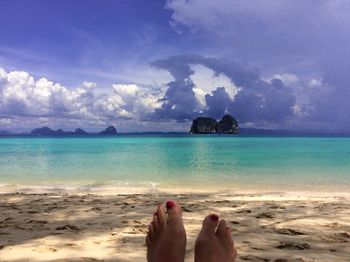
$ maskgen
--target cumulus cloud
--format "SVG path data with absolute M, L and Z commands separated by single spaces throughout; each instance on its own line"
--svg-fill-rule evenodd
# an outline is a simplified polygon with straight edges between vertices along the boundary
M 206 94 L 205 97 L 207 108 L 205 112 L 210 116 L 211 116 L 217 119 L 222 117 L 225 113 L 228 113 L 228 110 L 233 101 L 229 96 L 225 89 L 225 87 L 217 87 L 217 89 L 213 91 L 212 90 L 212 94 Z
M 169 83 L 162 107 L 156 110 L 156 116 L 171 118 L 184 121 L 189 120 L 198 115 L 208 115 L 217 118 L 221 117 L 225 113 L 231 113 L 241 122 L 264 121 L 282 121 L 290 117 L 294 116 L 293 109 L 295 105 L 296 99 L 292 89 L 284 84 L 281 80 L 274 78 L 267 81 L 263 79 L 257 70 L 249 70 L 237 64 L 228 62 L 214 58 L 208 58 L 198 55 L 184 55 L 182 56 L 175 56 L 168 59 L 155 61 L 151 64 L 158 68 L 167 70 L 173 75 L 175 80 Z M 232 82 L 225 86 L 218 86 L 213 88 L 211 92 L 198 91 L 199 87 L 194 84 L 191 77 L 194 73 L 192 69 L 191 65 L 201 65 L 206 67 L 215 72 L 215 75 L 224 75 Z M 204 103 L 199 97 L 205 93 L 205 106 L 202 111 L 198 111 L 198 104 Z M 235 89 L 228 93 L 227 89 Z M 230 96 L 229 93 L 234 94 Z
M 145 119 L 149 113 L 152 113 L 159 103 L 157 96 L 134 84 L 115 84 L 108 90 L 104 93 L 95 94 L 96 83 L 84 81 L 81 86 L 71 89 L 60 84 L 52 82 L 45 78 L 41 78 L 37 80 L 27 72 L 19 71 L 7 72 L 0 67 L 0 115 L 3 123 L 11 124 L 11 120 L 5 120 L 3 119 L 35 118 L 38 124 L 42 118 L 51 119 L 94 121 L 107 124 L 118 119 Z
M 72 117 L 82 117 L 86 115 L 91 102 L 93 99 L 93 95 L 86 87 L 81 87 L 71 90 L 57 83 L 54 83 L 44 78 L 35 81 L 33 77 L 26 72 L 13 71 L 5 74 L 4 79 L 1 84 L 2 88 L 1 96 L 3 101 L 0 105 L 0 113 L 15 116 L 39 116 Z
M 93 88 L 97 86 L 97 84 L 93 82 L 85 81 L 83 81 L 82 85 L 87 88 Z
M 192 80 L 188 77 L 193 74 L 193 70 L 191 68 L 189 63 L 185 63 L 180 59 L 170 59 L 168 60 L 160 60 L 152 62 L 151 65 L 159 69 L 163 69 L 168 71 L 173 76 L 174 80 L 168 83 L 167 86 L 168 87 L 164 97 L 161 99 L 162 103 L 161 108 L 155 110 L 154 116 L 159 119 L 174 119 L 180 121 L 185 121 L 194 118 L 196 115 L 197 101 L 193 89 L 194 85 Z
M 159 97 L 148 93 L 144 90 L 141 89 L 138 85 L 132 84 L 113 84 L 113 96 L 109 98 L 115 99 L 115 105 L 117 105 L 122 111 L 123 116 L 129 118 L 137 118 L 142 120 L 146 120 L 148 114 L 153 112 L 156 108 L 160 107 Z
M 225 87 L 225 91 L 232 100 L 237 93 L 238 89 L 230 79 L 226 75 L 217 73 L 211 69 L 202 65 L 190 65 L 194 72 L 190 77 L 194 84 L 193 90 L 198 101 L 199 105 L 198 111 L 204 110 L 206 106 L 206 100 L 205 96 L 212 93 L 218 87 Z

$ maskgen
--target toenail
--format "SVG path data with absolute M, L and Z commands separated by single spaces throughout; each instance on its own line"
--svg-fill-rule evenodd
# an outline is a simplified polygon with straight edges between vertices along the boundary
M 212 221 L 216 222 L 220 219 L 219 218 L 216 214 L 213 214 L 209 215 L 209 217 Z
M 166 202 L 166 205 L 167 209 L 170 209 L 174 207 L 175 206 L 175 202 L 171 200 L 170 200 Z
M 157 216 L 157 212 L 154 212 L 153 216 Z

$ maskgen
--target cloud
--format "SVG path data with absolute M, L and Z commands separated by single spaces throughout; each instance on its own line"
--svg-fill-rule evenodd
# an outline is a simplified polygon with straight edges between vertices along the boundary
M 269 56 L 274 51 L 280 53 L 305 54 L 306 50 L 315 52 L 333 48 L 328 44 L 333 43 L 344 47 L 344 43 L 336 43 L 340 40 L 349 39 L 349 22 L 348 13 L 350 9 L 350 3 L 346 0 L 300 1 L 291 1 L 283 2 L 275 0 L 258 1 L 260 0 L 244 1 L 219 0 L 214 2 L 209 0 L 168 0 L 165 7 L 172 11 L 171 22 L 173 27 L 182 28 L 195 34 L 201 34 L 206 33 L 216 37 L 212 40 L 221 44 L 221 39 L 232 40 L 226 44 L 231 45 L 231 49 L 251 50 L 255 53 L 262 53 L 267 52 Z M 210 46 L 210 39 L 207 39 Z M 328 38 L 332 36 L 337 38 Z
M 114 84 L 113 87 L 114 95 L 113 97 L 119 99 L 119 107 L 126 111 L 130 118 L 138 118 L 142 120 L 146 119 L 148 114 L 153 112 L 156 108 L 160 107 L 159 97 L 152 95 L 148 94 L 146 91 L 141 89 L 138 85 L 132 84 Z
M 207 57 L 199 55 L 182 55 L 152 62 L 151 66 L 159 70 L 165 70 L 171 74 L 172 79 L 161 92 L 158 86 L 154 89 L 136 84 L 114 84 L 108 89 L 100 89 L 96 83 L 84 81 L 79 87 L 69 88 L 44 78 L 36 79 L 27 72 L 19 71 L 8 72 L 0 68 L 0 122 L 2 126 L 26 127 L 26 129 L 34 126 L 51 124 L 61 127 L 91 126 L 95 127 L 114 123 L 126 130 L 155 130 L 166 123 L 172 123 L 166 130 L 184 130 L 191 120 L 198 116 L 209 116 L 219 119 L 224 114 L 229 113 L 236 117 L 242 125 L 270 128 L 311 129 L 318 129 L 329 130 L 328 122 L 336 120 L 338 125 L 332 125 L 332 130 L 343 130 L 348 122 L 344 114 L 339 115 L 339 110 L 343 109 L 344 104 L 335 105 L 342 99 L 336 94 L 334 87 L 323 78 L 304 78 L 291 73 L 274 74 L 269 76 L 262 75 L 257 69 L 250 69 L 238 64 L 221 59 Z
M 217 87 L 217 89 L 213 91 L 212 90 L 212 94 L 206 94 L 205 97 L 207 108 L 205 112 L 207 114 L 217 119 L 222 117 L 225 113 L 229 113 L 228 112 L 229 107 L 232 103 L 233 102 L 228 94 L 225 89 L 225 87 Z
M 225 87 L 225 90 L 228 94 L 232 100 L 237 93 L 238 89 L 226 75 L 222 74 L 218 74 L 214 71 L 202 65 L 190 65 L 194 72 L 190 77 L 194 84 L 193 90 L 197 99 L 199 103 L 199 111 L 203 110 L 206 106 L 206 100 L 205 98 L 206 94 L 211 94 L 218 87 Z
M 40 123 L 39 119 L 51 119 L 52 122 L 57 121 L 73 120 L 86 122 L 93 121 L 100 124 L 108 124 L 117 120 L 124 119 L 130 119 L 141 120 L 146 118 L 148 113 L 152 113 L 157 106 L 159 97 L 151 93 L 149 89 L 144 89 L 137 85 L 133 84 L 115 84 L 108 90 L 103 93 L 96 93 L 96 83 L 84 81 L 81 86 L 71 89 L 60 84 L 52 82 L 45 78 L 41 78 L 37 80 L 27 72 L 19 71 L 6 72 L 4 69 L 0 68 L 0 115 L 1 119 L 36 119 L 34 122 Z M 11 124 L 14 120 L 5 120 L 1 122 Z
M 83 81 L 82 85 L 86 88 L 89 88 L 87 89 L 92 88 L 94 88 L 98 85 L 96 83 L 87 81 Z
M 284 84 L 281 80 L 277 79 L 264 80 L 257 70 L 249 70 L 237 64 L 214 58 L 208 58 L 198 55 L 185 55 L 181 56 L 175 56 L 168 59 L 155 61 L 151 65 L 161 69 L 168 70 L 173 76 L 175 80 L 168 83 L 168 89 L 164 98 L 164 102 L 161 108 L 156 110 L 156 116 L 164 118 L 175 119 L 181 121 L 191 120 L 196 116 L 203 114 L 217 118 L 221 117 L 224 113 L 230 113 L 237 117 L 240 122 L 265 121 L 275 122 L 282 121 L 294 116 L 293 109 L 295 105 L 296 99 L 292 89 Z M 231 83 L 226 82 L 228 86 L 221 86 L 213 87 L 211 92 L 206 92 L 192 82 L 193 71 L 191 65 L 201 65 L 206 67 L 213 71 L 216 76 L 223 75 L 230 79 Z M 204 95 L 205 99 L 205 105 L 203 108 L 203 101 L 199 98 Z M 203 110 L 198 111 L 198 104 L 201 104 Z M 235 90 L 227 93 L 226 88 Z
M 84 87 L 80 87 L 73 90 L 69 90 L 65 87 L 57 83 L 54 83 L 44 78 L 35 81 L 33 77 L 26 72 L 13 71 L 6 74 L 3 82 L 2 83 L 2 102 L 0 106 L 0 113 L 15 116 L 51 116 L 67 118 L 74 117 L 83 117 L 86 110 L 94 95 Z
M 190 34 L 194 40 L 205 42 L 205 50 L 203 54 L 211 53 L 219 57 L 223 57 L 259 68 L 264 79 L 276 75 L 295 75 L 299 79 L 293 83 L 288 83 L 287 79 L 281 80 L 283 84 L 292 88 L 296 101 L 293 110 L 295 117 L 292 121 L 303 119 L 297 126 L 303 128 L 308 128 L 312 123 L 323 122 L 326 128 L 330 127 L 345 131 L 350 131 L 350 120 L 344 112 L 350 111 L 350 105 L 347 100 L 350 95 L 350 20 L 348 15 L 350 11 L 350 2 L 346 0 L 302 1 L 289 1 L 265 0 L 240 1 L 220 0 L 214 2 L 209 0 L 168 0 L 165 7 L 172 12 L 170 23 L 172 27 L 182 34 Z M 253 105 L 262 103 L 260 97 L 254 97 L 255 91 L 251 94 L 241 92 L 237 97 L 246 105 L 249 99 Z M 251 119 L 253 115 L 259 116 L 258 111 L 252 115 L 248 112 L 242 113 L 244 119 Z M 284 98 L 289 97 L 286 102 L 291 103 L 293 98 L 285 94 Z M 311 79 L 317 81 L 318 85 L 311 85 Z M 277 89 L 271 87 L 272 93 L 278 94 Z M 271 106 L 262 117 L 272 111 Z M 246 82 L 244 86 L 253 86 Z M 251 75 L 248 79 L 254 79 Z M 231 108 L 236 110 L 240 108 Z
M 154 118 L 162 119 L 174 119 L 178 121 L 184 121 L 192 119 L 196 116 L 196 108 L 198 107 L 198 103 L 195 97 L 195 94 L 193 90 L 194 86 L 193 81 L 189 77 L 194 72 L 191 68 L 189 63 L 185 63 L 180 59 L 169 59 L 165 60 L 160 60 L 152 62 L 151 65 L 156 68 L 161 69 L 167 70 L 173 76 L 174 80 L 168 83 L 167 86 L 168 87 L 164 97 L 161 100 L 162 104 L 161 108 L 155 110 Z

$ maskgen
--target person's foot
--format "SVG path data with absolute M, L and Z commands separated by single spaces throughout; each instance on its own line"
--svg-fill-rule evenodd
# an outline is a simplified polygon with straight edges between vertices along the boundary
M 147 262 L 184 262 L 186 243 L 186 234 L 182 219 L 181 209 L 178 203 L 171 200 L 166 203 L 167 215 L 162 204 L 157 207 L 157 210 L 153 217 L 153 221 L 149 224 L 149 230 L 146 238 L 147 252 Z
M 202 228 L 196 241 L 195 246 L 195 262 L 234 262 L 237 256 L 237 252 L 234 246 L 234 242 L 231 235 L 231 231 L 224 220 L 219 221 L 219 217 L 215 214 L 211 214 L 206 217 L 203 222 Z

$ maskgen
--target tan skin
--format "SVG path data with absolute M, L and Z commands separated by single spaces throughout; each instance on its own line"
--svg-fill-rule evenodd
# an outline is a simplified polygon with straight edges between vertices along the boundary
M 180 205 L 176 201 L 169 200 L 166 204 L 166 211 L 162 204 L 159 205 L 149 226 L 149 231 L 146 238 L 147 250 L 147 262 L 184 262 L 186 243 L 186 234 L 182 219 L 182 214 Z M 218 215 L 212 214 L 204 218 L 202 228 L 195 243 L 195 262 L 234 262 L 237 256 L 237 254 L 231 234 L 231 231 L 224 220 L 219 220 Z

